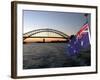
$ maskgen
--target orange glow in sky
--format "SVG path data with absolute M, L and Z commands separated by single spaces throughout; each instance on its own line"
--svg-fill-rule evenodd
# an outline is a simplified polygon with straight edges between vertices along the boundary
M 66 41 L 66 39 L 58 38 L 28 38 L 23 41 L 25 42 L 43 42 L 43 39 L 45 39 L 45 42 L 49 42 L 56 41 Z

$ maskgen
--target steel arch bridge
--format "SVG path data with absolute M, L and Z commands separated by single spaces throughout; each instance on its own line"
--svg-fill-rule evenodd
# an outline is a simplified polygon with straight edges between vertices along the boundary
M 59 38 L 68 39 L 70 37 L 68 35 L 60 31 L 54 29 L 44 28 L 45 29 L 41 29 L 33 30 L 23 34 L 23 40 L 25 40 L 27 38 L 35 38 L 31 35 L 34 35 L 38 33 L 45 32 L 50 32 L 55 33 L 61 36 L 62 37 L 51 37 L 47 36 L 49 37 L 44 37 L 44 36 L 41 38 Z

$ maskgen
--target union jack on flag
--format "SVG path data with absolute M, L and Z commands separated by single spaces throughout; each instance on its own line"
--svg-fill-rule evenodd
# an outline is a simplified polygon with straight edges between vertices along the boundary
M 89 24 L 87 22 L 86 25 L 85 23 L 79 31 L 78 31 L 76 35 L 77 35 L 77 38 L 81 38 L 83 34 L 88 33 L 90 37 L 90 35 L 89 32 L 90 34 L 89 29 Z
M 86 25 L 85 23 L 79 31 L 78 31 L 76 35 L 78 40 L 79 40 L 82 47 L 85 47 L 90 44 L 90 37 L 89 24 L 87 22 Z

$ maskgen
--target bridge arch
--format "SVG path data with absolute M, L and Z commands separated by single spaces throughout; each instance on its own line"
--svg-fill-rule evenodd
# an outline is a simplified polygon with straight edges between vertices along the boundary
M 27 37 L 28 38 L 33 37 L 31 36 L 42 32 L 50 32 L 55 33 L 61 36 L 62 38 L 67 39 L 70 37 L 66 34 L 60 31 L 54 29 L 44 28 L 45 29 L 41 29 L 33 30 L 23 34 L 24 41 Z

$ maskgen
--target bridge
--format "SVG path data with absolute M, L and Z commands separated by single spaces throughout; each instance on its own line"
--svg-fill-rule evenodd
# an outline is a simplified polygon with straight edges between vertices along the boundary
M 54 29 L 44 28 L 45 29 L 41 29 L 33 30 L 23 34 L 23 38 L 24 42 L 27 38 L 45 38 L 43 40 L 46 38 L 59 38 L 67 40 L 69 39 L 69 36 L 66 34 L 60 31 Z

